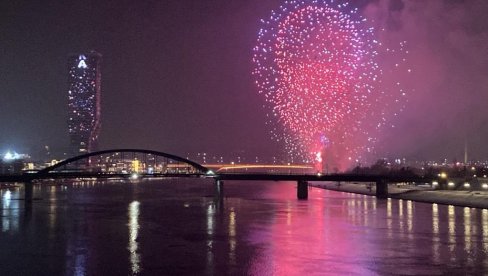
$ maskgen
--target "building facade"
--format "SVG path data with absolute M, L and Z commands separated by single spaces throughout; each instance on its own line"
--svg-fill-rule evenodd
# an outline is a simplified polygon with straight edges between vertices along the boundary
M 71 153 L 73 155 L 78 155 L 90 152 L 96 151 L 98 147 L 98 140 L 101 124 L 100 118 L 101 112 L 100 102 L 101 92 L 101 73 L 100 69 L 102 57 L 99 53 L 93 51 L 89 53 L 70 55 L 68 63 L 69 68 L 68 85 L 68 106 L 69 110 L 68 123 Z

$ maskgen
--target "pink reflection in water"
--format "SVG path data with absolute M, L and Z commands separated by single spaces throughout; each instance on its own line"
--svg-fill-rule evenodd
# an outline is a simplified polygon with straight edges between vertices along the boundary
M 284 189 L 278 185 L 273 185 L 267 192 L 266 196 L 273 198 L 287 198 L 283 206 L 277 206 L 285 211 L 275 213 L 270 225 L 256 225 L 250 239 L 254 243 L 265 248 L 263 254 L 254 260 L 250 269 L 250 274 L 300 275 L 307 274 L 339 273 L 370 274 L 370 270 L 364 267 L 353 265 L 357 260 L 366 258 L 372 249 L 370 243 L 362 243 L 357 234 L 366 234 L 364 227 L 354 225 L 358 208 L 366 214 L 376 204 L 359 204 L 367 199 L 354 197 L 354 195 L 347 195 L 354 206 L 341 204 L 337 204 L 334 199 L 328 198 L 329 191 L 317 189 L 309 189 L 310 200 L 304 201 L 297 201 L 296 194 L 290 195 L 290 189 Z M 351 237 L 350 233 L 355 231 L 355 235 Z

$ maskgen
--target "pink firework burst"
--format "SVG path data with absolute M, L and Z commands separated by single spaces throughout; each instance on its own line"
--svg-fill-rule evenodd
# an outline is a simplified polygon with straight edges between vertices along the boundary
M 332 169 L 342 170 L 362 159 L 365 153 L 372 151 L 378 129 L 387 124 L 391 102 L 398 103 L 397 96 L 383 91 L 380 84 L 383 73 L 378 64 L 378 52 L 382 47 L 375 37 L 374 28 L 366 26 L 366 20 L 359 15 L 356 9 L 351 9 L 348 3 L 321 0 L 286 1 L 277 12 L 273 11 L 268 20 L 262 20 L 262 25 L 255 48 L 253 60 L 255 67 L 253 72 L 260 93 L 263 94 L 269 111 L 270 122 L 280 124 L 271 131 L 275 140 L 284 140 L 288 151 L 307 160 L 317 160 L 319 170 Z

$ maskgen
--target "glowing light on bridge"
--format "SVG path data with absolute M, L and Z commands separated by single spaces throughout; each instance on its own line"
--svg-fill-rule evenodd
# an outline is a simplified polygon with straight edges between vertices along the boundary
M 381 87 L 383 72 L 378 63 L 379 52 L 392 52 L 394 57 L 404 54 L 404 42 L 400 44 L 401 49 L 396 51 L 384 48 L 377 38 L 373 28 L 367 26 L 366 20 L 359 15 L 357 9 L 351 8 L 347 1 L 303 0 L 301 1 L 287 1 L 266 20 L 262 20 L 262 25 L 254 51 L 253 61 L 255 66 L 253 73 L 260 94 L 264 95 L 270 124 L 273 125 L 272 136 L 275 140 L 284 141 L 288 150 L 308 160 L 313 160 L 320 156 L 320 162 L 341 169 L 360 160 L 365 153 L 372 152 L 378 130 L 388 125 L 388 118 L 403 108 L 401 97 L 406 95 L 399 82 L 395 91 L 384 91 Z M 400 67 L 397 62 L 394 67 Z
M 223 166 L 218 169 L 217 172 L 223 172 L 231 170 L 240 170 L 258 169 L 279 170 L 310 170 L 314 168 L 313 166 L 309 165 L 263 165 L 247 164 L 244 164 L 240 165 L 233 165 Z

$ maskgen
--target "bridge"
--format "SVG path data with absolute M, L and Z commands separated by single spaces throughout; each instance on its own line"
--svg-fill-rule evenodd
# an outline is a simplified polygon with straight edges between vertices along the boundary
M 158 151 L 135 149 L 115 149 L 89 153 L 68 159 L 34 173 L 25 173 L 21 175 L 5 176 L 0 176 L 0 181 L 17 182 L 25 182 L 26 186 L 26 198 L 31 198 L 32 190 L 27 188 L 32 186 L 32 182 L 50 179 L 69 179 L 92 178 L 100 179 L 107 178 L 127 178 L 186 177 L 211 178 L 215 180 L 216 189 L 220 194 L 223 190 L 224 181 L 240 180 L 257 181 L 297 181 L 297 199 L 308 199 L 308 182 L 317 181 L 375 183 L 376 187 L 376 195 L 379 199 L 388 197 L 388 183 L 410 182 L 423 183 L 430 182 L 433 180 L 421 177 L 408 177 L 384 175 L 338 174 L 319 174 L 264 173 L 220 172 L 216 173 L 200 164 L 178 156 Z

